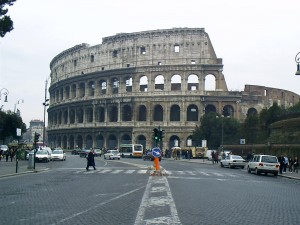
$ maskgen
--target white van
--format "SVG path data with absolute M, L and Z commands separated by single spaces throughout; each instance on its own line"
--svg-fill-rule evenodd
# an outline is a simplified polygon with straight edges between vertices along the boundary
M 44 150 L 48 151 L 49 155 L 50 155 L 50 159 L 52 160 L 52 149 L 49 147 L 43 146 L 45 147 L 40 147 L 40 150 Z

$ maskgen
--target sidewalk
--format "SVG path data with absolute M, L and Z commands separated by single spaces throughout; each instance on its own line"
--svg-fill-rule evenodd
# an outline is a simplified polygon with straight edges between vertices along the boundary
M 33 169 L 28 169 L 28 164 L 29 164 L 27 160 L 18 160 L 18 167 L 16 167 L 16 162 L 14 158 L 12 162 L 11 163 L 10 158 L 7 163 L 5 159 L 5 158 L 0 161 L 0 178 L 5 177 L 20 175 L 28 173 L 34 173 L 46 170 L 48 169 L 44 163 L 36 163 L 35 166 L 35 170 Z
M 191 160 L 185 159 L 181 159 L 177 161 L 183 162 L 194 163 L 205 164 L 215 166 L 217 167 L 218 165 L 220 168 L 220 163 L 216 164 L 214 164 L 210 161 L 206 159 L 202 160 L 204 159 L 189 159 Z M 282 174 L 278 174 L 278 176 L 279 176 L 291 179 L 295 179 L 300 180 L 300 170 L 298 173 L 294 173 L 288 172 L 288 168 L 287 171 L 287 172 Z M 172 158 L 164 158 L 164 160 L 171 160 L 176 161 Z

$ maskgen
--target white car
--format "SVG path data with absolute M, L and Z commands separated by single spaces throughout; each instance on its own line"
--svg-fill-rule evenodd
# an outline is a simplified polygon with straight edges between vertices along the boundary
M 248 166 L 247 167 L 248 173 L 251 173 L 253 170 L 258 175 L 261 173 L 267 174 L 268 173 L 273 173 L 275 177 L 276 176 L 278 175 L 280 165 L 276 156 L 268 155 L 254 155 L 252 159 L 248 162 Z
M 52 161 L 57 160 L 65 161 L 66 159 L 66 154 L 61 148 L 60 150 L 56 149 L 58 150 L 53 150 L 51 157 L 51 159 Z
M 120 154 L 118 150 L 108 150 L 104 155 L 104 159 L 116 159 L 120 160 Z
M 239 167 L 243 169 L 246 165 L 246 160 L 244 160 L 241 156 L 237 155 L 227 155 L 224 160 L 223 158 L 220 162 L 221 167 L 225 167 L 224 166 L 231 168 Z
M 51 154 L 48 154 L 50 153 L 46 150 L 38 150 L 35 155 L 35 159 L 36 161 L 40 161 L 49 162 L 51 159 Z

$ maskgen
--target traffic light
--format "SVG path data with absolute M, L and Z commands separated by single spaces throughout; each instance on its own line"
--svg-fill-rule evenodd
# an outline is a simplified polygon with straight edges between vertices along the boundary
M 159 134 L 159 138 L 161 141 L 164 137 L 165 131 L 161 128 L 160 127 Z
M 159 141 L 159 130 L 156 128 L 154 128 L 153 131 L 153 140 L 158 141 Z
M 34 137 L 34 141 L 35 143 L 39 142 L 39 140 L 40 134 L 35 132 Z

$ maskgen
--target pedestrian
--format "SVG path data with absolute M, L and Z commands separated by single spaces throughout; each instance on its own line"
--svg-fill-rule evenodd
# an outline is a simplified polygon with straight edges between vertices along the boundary
M 87 165 L 86 170 L 88 171 L 90 166 L 91 166 L 95 169 L 93 170 L 96 170 L 95 165 L 94 154 L 94 150 L 90 150 L 90 151 L 87 156 Z
M 298 173 L 299 163 L 299 161 L 297 157 L 295 157 L 294 162 L 294 166 L 293 164 L 294 170 L 294 172 Z
M 294 162 L 292 158 L 290 156 L 289 161 L 289 172 L 291 172 L 292 174 L 293 170 Z
M 215 162 L 215 155 L 214 151 L 211 152 L 212 161 L 213 165 Z
M 4 151 L 2 150 L 0 150 L 0 161 L 1 161 Z
M 281 175 L 283 172 L 284 162 L 284 158 L 282 154 L 278 159 L 278 161 L 280 164 L 280 170 L 279 171 Z
M 219 154 L 217 150 L 215 153 L 215 163 L 217 163 L 218 165 L 219 159 Z
M 9 148 L 6 152 L 6 161 L 7 163 L 10 155 L 11 149 Z
M 289 163 L 288 157 L 284 156 L 284 160 L 283 169 L 283 173 L 286 173 L 286 169 Z
M 176 159 L 180 160 L 181 152 L 181 151 L 177 149 L 176 152 L 177 150 L 177 155 Z

